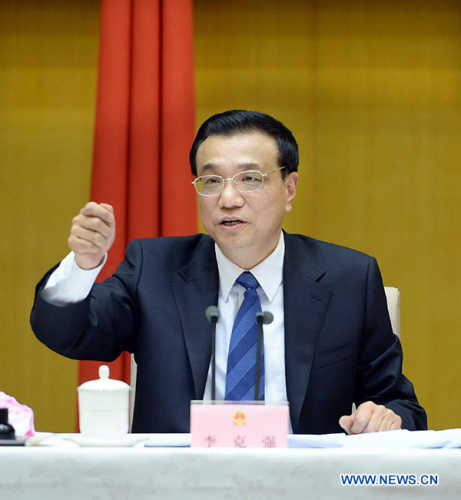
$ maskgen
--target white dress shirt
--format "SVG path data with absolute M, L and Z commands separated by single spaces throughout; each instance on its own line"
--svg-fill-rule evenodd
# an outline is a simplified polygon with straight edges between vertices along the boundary
M 275 318 L 272 323 L 264 326 L 263 340 L 264 344 L 265 401 L 271 403 L 287 402 L 284 347 L 284 333 L 283 280 L 283 263 L 285 247 L 282 232 L 277 247 L 265 260 L 250 270 L 260 284 L 257 291 L 261 301 L 262 310 L 271 312 Z M 245 288 L 235 282 L 239 275 L 245 271 L 225 257 L 216 244 L 215 249 L 219 273 L 219 289 L 218 308 L 220 314 L 216 330 L 216 400 L 223 400 L 225 396 L 226 375 L 228 354 L 233 324 L 239 308 L 244 300 Z M 204 397 L 205 401 L 211 399 L 211 365 L 210 365 Z
M 83 301 L 89 295 L 98 275 L 107 259 L 107 254 L 102 263 L 96 268 L 89 270 L 85 270 L 79 267 L 75 261 L 75 255 L 72 250 L 61 262 L 58 267 L 51 275 L 41 293 L 42 298 L 53 305 L 58 306 L 65 306 Z

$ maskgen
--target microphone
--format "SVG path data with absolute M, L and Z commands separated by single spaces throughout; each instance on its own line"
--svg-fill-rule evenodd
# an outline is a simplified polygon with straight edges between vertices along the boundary
M 258 323 L 266 324 L 270 324 L 272 323 L 274 318 L 272 313 L 268 311 L 263 311 L 265 312 L 257 312 L 256 315 L 256 319 Z
M 268 311 L 262 312 L 256 312 L 256 319 L 258 326 L 257 356 L 256 361 L 256 372 L 255 389 L 255 393 L 254 400 L 259 402 L 260 371 L 261 373 L 261 352 L 262 348 L 263 324 L 271 324 L 274 318 L 272 313 Z
M 212 369 L 211 392 L 211 398 L 214 402 L 216 398 L 215 392 L 216 388 L 215 375 L 216 377 L 216 363 L 215 359 L 216 351 L 216 325 L 219 318 L 219 310 L 217 306 L 211 305 L 206 309 L 205 314 L 207 319 L 211 324 L 211 337 L 212 359 Z
M 216 323 L 219 317 L 219 310 L 217 306 L 211 305 L 206 309 L 205 313 L 207 320 L 210 322 L 215 321 Z

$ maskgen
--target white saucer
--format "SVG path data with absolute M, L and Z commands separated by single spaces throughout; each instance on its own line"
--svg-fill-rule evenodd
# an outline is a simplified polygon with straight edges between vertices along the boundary
M 138 436 L 131 434 L 124 436 L 120 438 L 103 438 L 84 436 L 80 434 L 76 434 L 65 437 L 66 439 L 72 441 L 82 447 L 130 447 L 148 439 L 146 436 Z
M 49 432 L 36 432 L 35 435 L 29 438 L 26 443 L 26 446 L 35 446 L 39 445 L 44 441 L 55 436 L 56 436 L 56 434 Z

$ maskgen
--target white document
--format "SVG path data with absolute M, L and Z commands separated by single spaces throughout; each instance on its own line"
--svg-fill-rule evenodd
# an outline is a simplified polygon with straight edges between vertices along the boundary
M 356 435 L 348 435 L 340 433 L 336 434 L 316 435 L 289 435 L 289 446 L 292 448 L 329 448 L 333 447 L 354 448 L 386 448 L 390 449 L 405 448 L 429 449 L 440 448 L 461 448 L 461 429 L 449 429 L 440 431 L 418 431 L 400 430 L 372 433 L 367 433 Z

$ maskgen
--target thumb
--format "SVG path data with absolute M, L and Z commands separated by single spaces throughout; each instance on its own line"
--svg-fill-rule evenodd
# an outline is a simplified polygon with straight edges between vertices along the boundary
M 113 206 L 109 204 L 105 203 L 100 203 L 100 206 L 108 212 L 104 217 L 105 222 L 111 227 L 115 227 L 115 215 Z
M 339 425 L 348 433 L 349 433 L 354 421 L 353 417 L 349 415 L 344 415 L 346 416 L 342 416 L 339 421 Z
M 112 205 L 105 203 L 100 203 L 100 207 L 101 206 L 113 214 L 114 214 L 114 209 Z

